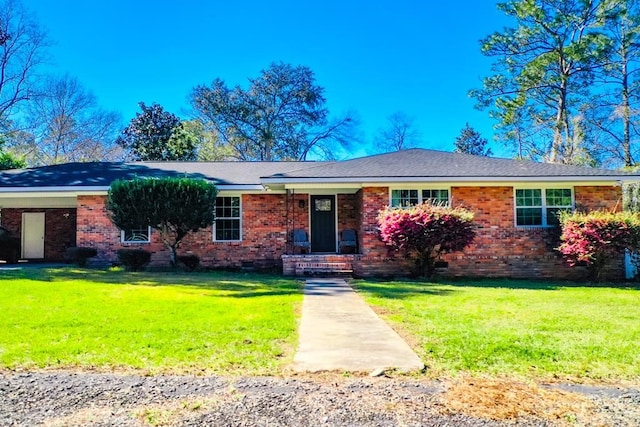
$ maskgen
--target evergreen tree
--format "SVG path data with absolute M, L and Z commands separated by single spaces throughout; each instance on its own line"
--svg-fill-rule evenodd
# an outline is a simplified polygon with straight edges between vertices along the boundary
M 467 122 L 465 126 L 461 131 L 460 135 L 456 139 L 454 144 L 455 146 L 454 152 L 483 156 L 490 156 L 493 154 L 491 149 L 486 147 L 488 143 L 487 139 L 481 137 L 481 134 L 474 129 Z

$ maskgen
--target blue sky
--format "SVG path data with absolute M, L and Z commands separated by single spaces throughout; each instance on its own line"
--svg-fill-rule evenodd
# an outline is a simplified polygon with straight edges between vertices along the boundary
M 183 118 L 188 107 L 187 96 L 195 85 L 208 84 L 217 76 L 231 85 L 244 84 L 275 60 L 313 69 L 318 84 L 325 88 L 328 109 L 335 114 L 353 110 L 359 115 L 364 142 L 370 141 L 392 112 L 401 111 L 415 118 L 425 147 L 451 151 L 455 138 L 467 121 L 491 141 L 494 124 L 485 112 L 474 110 L 474 101 L 467 96 L 468 89 L 481 86 L 481 78 L 489 74 L 492 62 L 480 54 L 479 39 L 510 24 L 491 1 L 340 1 L 185 1 L 114 0 L 97 2 L 82 0 L 23 0 L 55 43 L 51 50 L 55 71 L 75 76 L 95 94 L 103 107 L 121 112 L 125 124 L 138 112 L 138 102 L 156 102 Z M 495 154 L 508 156 L 500 146 L 492 143 Z

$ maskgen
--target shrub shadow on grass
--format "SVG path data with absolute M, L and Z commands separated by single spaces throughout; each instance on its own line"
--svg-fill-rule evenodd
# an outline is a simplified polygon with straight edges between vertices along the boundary
M 433 295 L 444 296 L 457 292 L 452 288 L 462 288 L 467 287 L 486 288 L 536 290 L 546 290 L 550 291 L 573 287 L 577 288 L 588 287 L 640 290 L 640 286 L 636 283 L 623 282 L 619 283 L 607 283 L 563 282 L 544 279 L 537 280 L 519 279 L 489 279 L 461 278 L 447 280 L 441 279 L 437 281 L 402 280 L 390 281 L 364 280 L 356 280 L 351 283 L 355 289 L 365 291 L 382 298 L 403 298 L 420 295 Z
M 636 283 L 620 282 L 609 283 L 599 282 L 560 281 L 542 278 L 538 280 L 526 279 L 513 279 L 491 278 L 482 279 L 472 278 L 460 278 L 439 282 L 442 284 L 459 287 L 497 288 L 514 289 L 545 290 L 557 290 L 561 288 L 582 288 L 586 287 L 640 290 L 640 286 Z
M 452 294 L 457 291 L 449 289 L 443 289 L 441 284 L 432 282 L 406 281 L 386 281 L 364 280 L 355 280 L 350 283 L 357 291 L 361 291 L 369 293 L 374 296 L 382 298 L 395 299 L 399 299 L 422 295 L 445 296 Z
M 96 269 L 83 269 L 70 267 L 56 268 L 38 268 L 30 267 L 22 270 L 4 271 L 0 272 L 0 283 L 17 279 L 32 280 L 52 283 L 69 280 L 78 280 L 103 284 L 143 286 L 175 286 L 225 292 L 223 295 L 211 295 L 238 298 L 302 294 L 302 283 L 293 279 L 287 279 L 281 276 L 253 273 L 209 272 L 196 273 L 172 272 L 131 272 Z

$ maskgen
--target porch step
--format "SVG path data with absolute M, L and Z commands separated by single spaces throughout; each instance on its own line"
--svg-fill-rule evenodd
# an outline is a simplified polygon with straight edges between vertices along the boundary
M 353 272 L 353 263 L 354 255 L 336 254 L 306 254 L 302 255 L 282 255 L 284 275 L 302 276 L 323 275 L 351 275 Z
M 303 262 L 305 261 L 296 263 L 296 271 L 297 275 L 331 274 L 349 274 L 353 273 L 352 263 L 342 262 Z

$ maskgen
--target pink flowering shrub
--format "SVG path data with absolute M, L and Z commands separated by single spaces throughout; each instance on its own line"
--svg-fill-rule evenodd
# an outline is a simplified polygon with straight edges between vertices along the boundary
M 597 211 L 592 213 L 566 212 L 561 213 L 560 220 L 562 229 L 561 244 L 558 248 L 571 267 L 581 262 L 589 267 L 592 279 L 599 280 L 604 266 L 608 260 L 623 253 L 625 249 L 634 251 L 638 249 L 640 241 L 640 216 L 634 213 L 624 212 L 613 213 Z
M 435 266 L 435 261 L 441 254 L 450 252 L 461 251 L 471 243 L 475 237 L 475 228 L 473 222 L 474 213 L 462 208 L 453 208 L 426 203 L 406 208 L 386 208 L 378 213 L 378 229 L 381 240 L 393 251 L 402 251 L 406 254 L 414 257 L 417 273 L 428 277 L 433 273 Z

